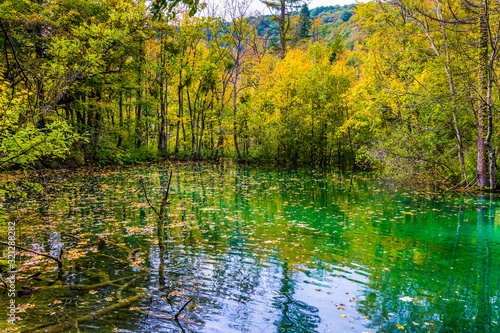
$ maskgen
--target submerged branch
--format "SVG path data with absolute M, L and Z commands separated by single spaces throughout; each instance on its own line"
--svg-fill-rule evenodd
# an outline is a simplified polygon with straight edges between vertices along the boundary
M 58 264 L 59 269 L 62 269 L 62 261 L 61 254 L 60 252 L 59 258 L 52 256 L 48 254 L 43 253 L 32 250 L 16 245 L 10 245 L 10 244 L 6 242 L 0 241 L 0 245 L 1 244 L 8 246 L 13 246 L 18 249 L 27 252 L 34 253 L 34 254 L 49 258 L 57 262 Z
M 103 237 L 98 235 L 99 242 L 100 241 L 107 243 L 112 246 L 117 247 L 124 250 L 128 253 L 128 257 L 132 257 L 133 254 L 135 250 L 130 249 L 128 246 L 122 244 L 116 243 Z
M 107 281 L 91 285 L 73 285 L 69 284 L 59 285 L 46 286 L 38 287 L 38 290 L 51 290 L 58 289 L 67 288 L 71 290 L 87 290 L 98 289 L 109 285 L 113 286 L 118 282 L 134 278 L 138 278 L 135 276 L 128 276 L 126 277 L 125 277 L 110 281 Z M 123 286 L 117 286 L 120 288 Z
M 152 208 L 154 212 L 155 212 L 158 217 L 160 216 L 160 215 L 153 205 L 151 203 L 147 195 L 147 193 L 143 183 L 142 182 L 141 187 L 143 190 L 143 192 L 145 196 L 147 202 L 150 208 Z
M 173 317 L 176 321 L 177 320 L 180 314 L 184 309 L 193 299 L 191 297 L 189 300 L 185 302 L 182 306 Z
M 193 299 L 191 298 L 181 306 L 181 307 L 177 312 L 177 313 L 172 316 L 173 315 L 162 315 L 151 312 L 141 312 L 155 318 L 167 320 L 173 320 L 181 322 L 188 324 L 200 326 L 204 326 L 202 324 L 189 320 L 185 318 L 178 318 L 181 313 L 185 308 Z
M 122 298 L 122 292 L 130 286 L 133 282 L 137 280 L 138 277 L 134 277 L 134 278 L 125 284 L 121 286 L 120 287 L 116 292 L 116 297 L 121 300 Z
M 132 303 L 138 302 L 148 295 L 145 293 L 141 293 L 134 296 L 109 306 L 90 313 L 90 314 L 76 319 L 70 318 L 62 323 L 49 326 L 45 325 L 31 330 L 24 331 L 24 332 L 37 333 L 65 332 L 69 328 L 86 321 L 97 319 L 112 311 L 118 310 L 124 307 L 128 307 Z

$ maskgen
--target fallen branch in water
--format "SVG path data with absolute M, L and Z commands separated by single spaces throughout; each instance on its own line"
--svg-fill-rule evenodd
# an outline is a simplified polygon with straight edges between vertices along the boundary
M 127 246 L 122 244 L 116 243 L 112 241 L 107 239 L 100 235 L 98 235 L 98 240 L 113 246 L 124 250 L 127 252 L 129 258 L 130 257 L 131 257 L 134 251 Z
M 161 202 L 159 213 L 151 203 L 149 199 L 143 182 L 136 192 L 142 188 L 144 195 L 149 206 L 156 214 L 158 218 L 157 229 L 157 233 L 158 243 L 160 250 L 161 254 L 164 250 L 164 231 L 165 209 L 166 205 L 169 204 L 168 199 L 171 182 L 173 172 L 171 170 L 168 183 L 167 188 L 163 190 L 164 195 Z
M 183 323 L 188 324 L 199 326 L 203 326 L 203 324 L 195 322 L 191 320 L 184 318 L 179 318 L 175 319 L 173 316 L 169 315 L 160 315 L 150 312 L 141 311 L 141 313 L 147 314 L 147 315 L 158 319 L 171 320 L 176 320 Z
M 30 279 L 35 279 L 40 281 L 41 280 L 37 277 L 41 275 L 41 272 L 38 272 L 32 275 L 28 276 L 26 282 L 24 284 L 21 289 L 25 289 L 27 288 L 27 284 L 32 280 Z
M 151 316 L 155 318 L 169 320 L 173 320 L 185 323 L 199 326 L 203 326 L 202 324 L 189 320 L 185 318 L 178 318 L 181 313 L 185 308 L 193 299 L 189 299 L 189 300 L 185 302 L 173 316 L 171 315 L 161 315 L 151 312 L 147 312 L 141 311 L 141 313 L 148 314 L 146 315 Z
M 125 284 L 119 287 L 119 288 L 116 292 L 116 297 L 121 300 L 122 298 L 122 292 L 132 284 L 138 277 L 134 277 L 134 278 Z
M 63 332 L 68 330 L 68 328 L 73 327 L 83 322 L 96 319 L 108 313 L 130 305 L 132 303 L 138 302 L 148 295 L 145 293 L 141 293 L 129 298 L 109 306 L 90 313 L 88 315 L 75 319 L 71 318 L 62 323 L 48 326 L 46 325 L 33 329 L 25 331 L 23 332 L 38 333 L 48 333 Z
M 96 284 L 90 285 L 73 285 L 69 284 L 59 285 L 46 286 L 38 287 L 39 290 L 49 290 L 67 288 L 71 290 L 87 290 L 98 289 L 109 285 L 113 286 L 118 282 L 134 278 L 138 278 L 135 276 L 128 276 L 126 277 L 120 278 L 115 280 L 102 282 Z M 120 287 L 122 286 L 118 286 L 116 287 Z
M 60 253 L 59 258 L 52 256 L 48 254 L 42 253 L 32 250 L 16 245 L 10 245 L 10 244 L 6 242 L 0 241 L 0 245 L 1 244 L 8 246 L 13 246 L 18 249 L 23 251 L 33 253 L 41 256 L 46 257 L 55 261 L 58 263 L 58 268 L 61 269 L 62 269 L 62 264 L 61 253 L 63 252 Z
M 184 309 L 193 299 L 192 298 L 190 299 L 186 302 L 184 304 L 177 312 L 173 317 L 176 321 L 177 320 L 179 315 Z
M 168 199 L 171 182 L 173 171 L 171 171 L 170 174 L 169 181 L 167 185 L 167 187 L 164 191 L 164 196 L 161 203 L 160 207 L 160 211 L 158 215 L 157 234 L 158 238 L 158 242 L 160 250 L 160 253 L 163 253 L 164 249 L 164 231 L 165 211 L 165 207 L 168 203 Z

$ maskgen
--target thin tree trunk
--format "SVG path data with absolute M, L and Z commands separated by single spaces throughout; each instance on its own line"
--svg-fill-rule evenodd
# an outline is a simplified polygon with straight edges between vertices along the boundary
M 241 160 L 241 156 L 240 151 L 238 144 L 237 131 L 237 123 L 236 119 L 237 113 L 237 90 L 238 68 L 238 64 L 235 65 L 237 66 L 235 70 L 236 71 L 234 80 L 233 85 L 233 114 L 234 118 L 233 123 L 233 135 L 235 147 L 236 153 L 237 151 L 237 156 L 238 160 Z
M 142 104 L 141 106 L 142 94 L 140 87 L 137 91 L 137 97 L 136 114 L 135 135 L 136 136 L 135 145 L 136 148 L 140 148 L 142 144 L 142 132 L 141 128 L 142 114 Z
M 176 135 L 176 140 L 175 153 L 176 157 L 178 157 L 180 145 L 180 124 L 183 112 L 183 97 L 182 88 L 183 87 L 179 86 L 178 91 L 178 117 L 176 127 L 177 130 Z
M 488 105 L 487 101 L 488 87 L 488 79 L 489 75 L 488 70 L 488 39 L 487 14 L 487 7 L 486 0 L 483 0 L 482 5 L 482 12 L 479 19 L 480 39 L 478 47 L 479 49 L 479 67 L 478 90 L 479 94 L 478 105 L 478 139 L 477 172 L 478 176 L 477 181 L 477 186 L 480 188 L 484 188 L 489 186 L 487 143 L 486 141 L 488 120 Z
M 189 111 L 191 128 L 191 158 L 194 159 L 196 142 L 196 132 L 195 130 L 196 126 L 195 122 L 196 114 L 196 98 L 193 104 L 191 102 L 190 94 L 188 88 L 187 93 L 188 107 Z
M 122 126 L 123 124 L 123 93 L 124 92 L 120 91 L 119 106 L 119 125 Z
M 201 160 L 202 151 L 203 141 L 203 137 L 205 125 L 205 120 L 206 114 L 204 113 L 202 117 L 201 124 L 201 129 L 198 146 L 198 155 L 197 159 L 200 160 Z
M 159 89 L 160 95 L 160 124 L 158 140 L 158 149 L 161 155 L 166 153 L 166 133 L 165 129 L 166 129 L 165 99 L 163 87 L 164 86 L 164 82 L 163 77 L 160 81 L 160 85 Z
M 280 15 L 279 21 L 280 31 L 279 37 L 280 41 L 280 55 L 281 59 L 284 59 L 285 53 L 286 52 L 285 47 L 286 47 L 285 42 L 285 38 L 286 30 L 285 26 L 286 22 L 285 23 L 286 17 L 285 18 L 286 12 L 286 5 L 285 0 L 281 0 Z

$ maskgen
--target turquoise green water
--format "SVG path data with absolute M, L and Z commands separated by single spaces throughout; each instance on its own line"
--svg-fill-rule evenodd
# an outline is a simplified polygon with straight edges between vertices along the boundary
M 64 247 L 63 282 L 53 284 L 91 285 L 121 278 L 125 280 L 95 288 L 72 290 L 66 287 L 42 289 L 57 278 L 54 263 L 27 255 L 19 258 L 26 270 L 17 274 L 21 286 L 26 276 L 41 271 L 42 281 L 30 280 L 28 286 L 43 287 L 31 294 L 17 298 L 17 304 L 24 306 L 15 327 L 19 331 L 82 317 L 140 293 L 146 293 L 140 302 L 121 307 L 77 325 L 81 332 L 310 332 L 500 332 L 500 235 L 496 196 L 433 193 L 399 188 L 378 179 L 375 173 L 354 171 L 278 170 L 230 166 L 154 165 L 67 174 L 52 182 L 48 204 L 43 200 L 32 200 L 28 203 L 8 203 L 10 219 L 17 219 L 18 244 L 55 255 Z M 171 190 L 165 254 L 160 258 L 155 238 L 155 215 L 137 185 L 144 183 L 151 201 L 157 207 L 170 170 L 174 170 Z M 179 321 L 169 318 L 191 297 Z M 132 261 L 124 246 L 139 251 Z M 6 308 L 8 300 L 5 294 L 1 297 L 0 308 Z M 0 313 L 1 327 L 6 328 L 5 313 Z M 64 331 L 78 331 L 75 324 Z

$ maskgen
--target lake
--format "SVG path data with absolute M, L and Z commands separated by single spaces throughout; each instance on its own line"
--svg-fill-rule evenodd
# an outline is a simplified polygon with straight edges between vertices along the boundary
M 2 240 L 7 240 L 6 221 L 16 221 L 17 245 L 56 256 L 63 250 L 64 271 L 60 274 L 54 261 L 25 252 L 18 252 L 18 260 L 24 268 L 17 275 L 16 287 L 31 291 L 17 298 L 16 326 L 6 324 L 6 314 L 9 298 L 5 292 L 0 296 L 0 328 L 16 331 L 49 331 L 57 323 L 66 325 L 65 332 L 417 332 L 500 332 L 500 216 L 497 210 L 499 197 L 488 194 L 444 193 L 399 187 L 379 178 L 376 172 L 350 170 L 282 169 L 249 167 L 231 164 L 154 164 L 141 166 L 58 172 L 50 183 L 48 196 L 21 202 L 7 201 Z M 152 205 L 158 207 L 171 169 L 173 173 L 165 234 L 165 251 L 161 257 L 156 240 L 156 216 L 139 187 L 143 183 Z M 39 276 L 26 279 L 39 271 Z

